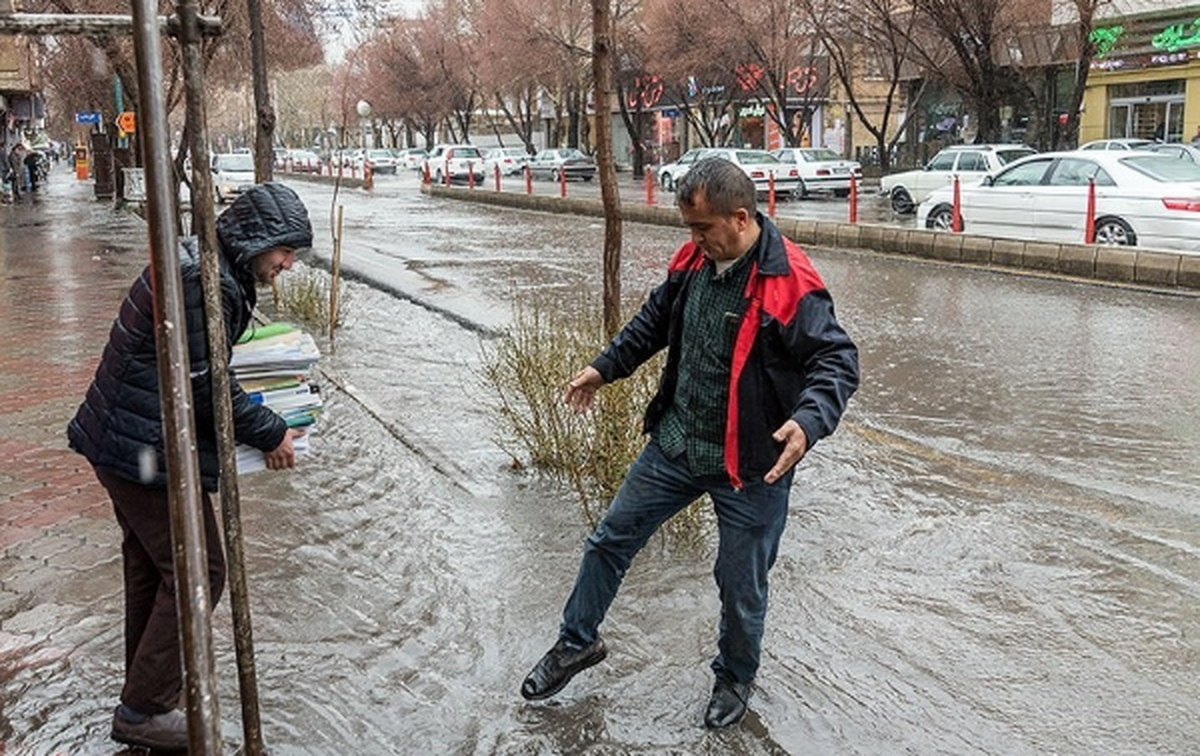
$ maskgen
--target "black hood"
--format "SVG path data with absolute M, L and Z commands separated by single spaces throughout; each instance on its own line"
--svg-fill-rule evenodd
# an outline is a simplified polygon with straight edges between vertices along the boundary
M 228 209 L 216 219 L 216 232 L 222 252 L 235 267 L 248 269 L 252 258 L 265 251 L 280 246 L 292 248 L 298 252 L 312 247 L 313 232 L 306 207 L 293 190 L 277 182 L 257 185 L 240 195 Z

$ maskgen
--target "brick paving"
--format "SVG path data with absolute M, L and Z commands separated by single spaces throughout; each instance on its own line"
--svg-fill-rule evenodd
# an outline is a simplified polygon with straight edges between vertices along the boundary
M 107 497 L 83 457 L 67 449 L 65 428 L 86 390 L 123 296 L 148 259 L 146 225 L 132 214 L 91 198 L 91 183 L 79 183 L 61 166 L 40 194 L 16 204 L 0 206 L 0 679 L 9 695 L 50 681 L 83 634 L 120 636 L 120 536 Z M 29 718 L 19 699 L 0 704 L 0 754 L 10 725 Z

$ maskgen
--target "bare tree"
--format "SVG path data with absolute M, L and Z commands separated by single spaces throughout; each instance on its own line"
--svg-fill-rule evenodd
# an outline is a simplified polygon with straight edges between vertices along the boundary
M 1016 91 L 1015 78 L 1001 56 L 1015 41 L 1017 27 L 1021 25 L 1049 26 L 1049 3 L 1044 0 L 914 0 L 914 5 L 937 35 L 940 45 L 922 44 L 918 39 L 912 48 L 925 62 L 927 71 L 936 71 L 942 63 L 939 53 L 943 45 L 953 51 L 956 68 L 941 68 L 946 81 L 955 88 L 968 104 L 975 120 L 978 142 L 996 141 L 1001 135 L 1000 105 L 1012 103 L 1021 96 Z
M 922 77 L 919 87 L 906 103 L 903 85 L 906 71 L 912 68 L 914 25 L 919 21 L 908 0 L 853 0 L 849 3 L 826 0 L 800 0 L 808 14 L 815 33 L 828 55 L 833 75 L 837 78 L 857 119 L 874 139 L 881 170 L 888 171 L 895 146 L 904 137 L 903 122 L 893 129 L 894 119 L 900 109 L 910 112 L 920 101 L 928 80 Z

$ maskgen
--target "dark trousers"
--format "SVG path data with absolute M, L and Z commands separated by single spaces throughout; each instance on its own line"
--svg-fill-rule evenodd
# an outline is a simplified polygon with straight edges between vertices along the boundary
M 595 642 L 601 624 L 633 559 L 661 524 L 706 492 L 712 498 L 718 522 L 719 546 L 713 573 L 721 600 L 718 652 L 711 665 L 718 678 L 746 684 L 753 683 L 759 667 L 768 596 L 768 574 L 775 561 L 787 515 L 789 493 L 794 470 L 769 486 L 761 478 L 746 481 L 743 490 L 733 489 L 726 474 L 694 475 L 682 455 L 672 460 L 663 453 L 656 438 L 651 440 L 631 467 L 602 522 L 587 540 L 573 591 L 564 609 L 559 638 L 579 648 Z
M 96 475 L 113 502 L 115 513 L 123 534 L 122 552 L 124 565 L 126 673 L 120 702 L 137 712 L 153 715 L 167 712 L 179 706 L 183 677 L 167 490 L 144 487 L 97 468 Z M 215 606 L 224 587 L 225 562 L 211 498 L 207 492 L 202 496 L 211 602 Z

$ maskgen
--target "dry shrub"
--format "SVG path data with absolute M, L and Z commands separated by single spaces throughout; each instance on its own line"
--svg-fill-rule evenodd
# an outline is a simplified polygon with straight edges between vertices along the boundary
M 276 279 L 274 293 L 276 309 L 320 332 L 328 333 L 330 318 L 332 277 L 325 271 L 298 263 L 290 271 Z M 345 285 L 339 281 L 337 305 L 337 318 L 335 326 L 339 327 L 344 323 L 347 312 L 347 298 Z
M 512 327 L 496 341 L 484 345 L 483 380 L 499 399 L 497 410 L 498 442 L 518 461 L 526 458 L 534 468 L 571 487 L 577 493 L 586 521 L 594 527 L 623 481 L 624 475 L 645 444 L 641 417 L 656 388 L 666 352 L 658 354 L 628 378 L 608 385 L 598 392 L 590 412 L 577 416 L 562 400 L 568 381 L 594 358 L 606 341 L 598 303 L 582 300 L 573 308 L 538 300 L 517 304 Z M 705 533 L 705 507 L 694 504 L 669 522 L 664 531 L 675 541 L 698 544 Z

